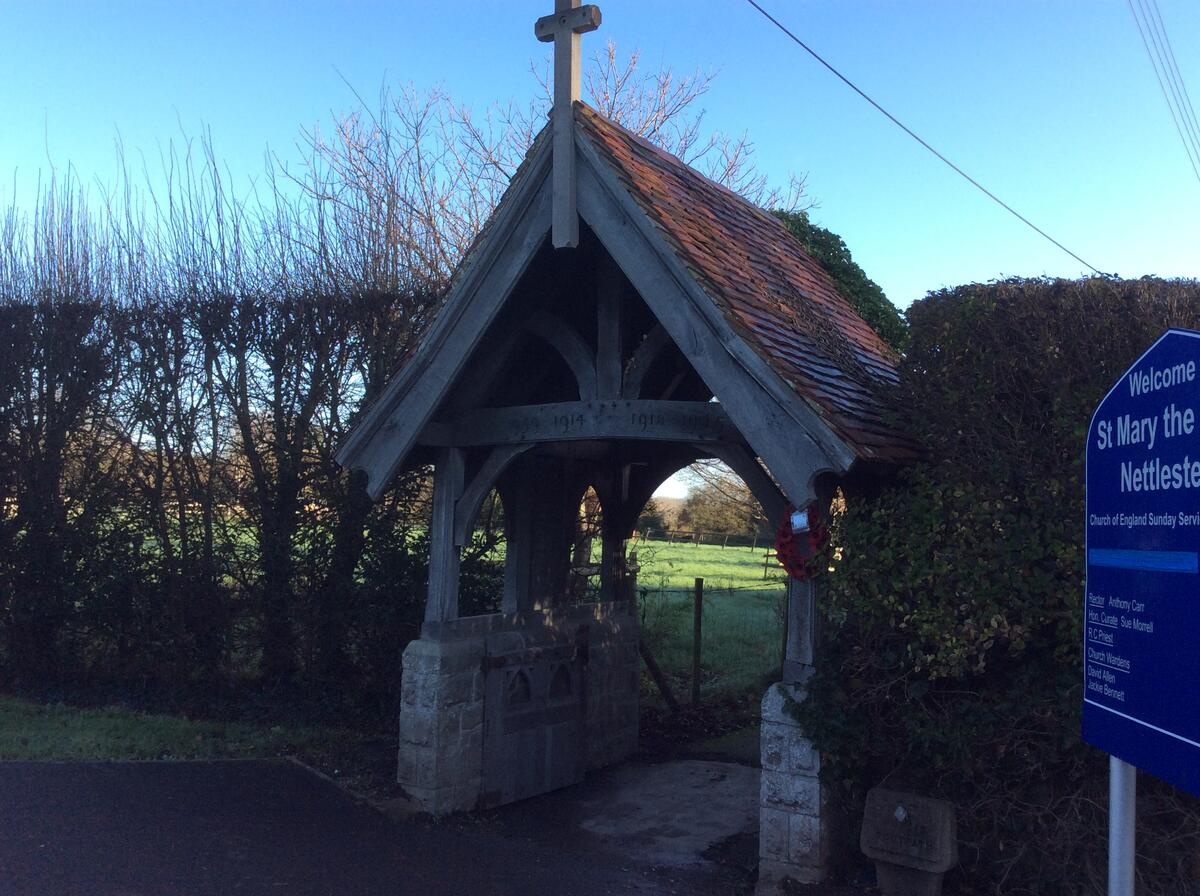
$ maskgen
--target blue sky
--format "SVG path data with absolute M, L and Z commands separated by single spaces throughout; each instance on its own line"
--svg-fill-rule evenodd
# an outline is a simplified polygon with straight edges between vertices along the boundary
M 9 0 L 0 4 L 4 122 L 0 130 L 0 171 L 23 202 L 50 168 L 71 165 L 86 183 L 109 183 L 115 178 L 118 134 L 130 158 L 156 159 L 163 146 L 206 128 L 236 179 L 260 174 L 267 146 L 284 159 L 294 156 L 297 133 L 356 106 L 355 90 L 370 101 L 384 84 L 443 89 L 477 108 L 540 93 L 530 65 L 543 65 L 549 48 L 533 39 L 533 21 L 553 8 L 551 0 L 459 3 L 377 2 L 71 2 Z M 769 10 L 903 121 L 1023 213 L 1098 268 L 1125 276 L 1200 274 L 1200 192 L 1124 0 L 992 0 L 912 2 L 762 0 Z M 936 288 L 1015 275 L 1080 275 L 1081 266 L 1004 213 L 916 145 L 741 1 L 602 0 L 603 27 L 583 40 L 586 55 L 612 39 L 622 53 L 640 48 L 645 68 L 719 72 L 703 104 L 712 128 L 751 136 L 759 163 L 777 184 L 805 174 L 817 221 L 842 235 L 863 267 L 901 308 Z M 1200 100 L 1200 2 L 1158 0 L 1184 79 Z
M 73 2 L 0 3 L 5 120 L 0 132 L 0 169 L 24 202 L 40 174 L 71 164 L 86 182 L 111 182 L 118 134 L 130 155 L 155 157 L 165 143 L 210 127 L 218 153 L 239 179 L 259 173 L 267 146 L 287 159 L 300 131 L 358 104 L 350 86 L 370 100 L 383 84 L 442 88 L 475 107 L 538 94 L 530 66 L 544 61 L 548 49 L 533 38 L 532 21 L 552 8 L 551 0 L 435 4 L 410 2 Z M 763 0 L 765 6 L 898 117 L 1032 220 L 1100 269 L 1125 275 L 1197 276 L 1200 193 L 1124 0 L 890 2 Z M 793 173 L 807 175 L 816 220 L 843 236 L 859 261 L 901 308 L 933 288 L 1012 275 L 1079 275 L 1084 269 L 977 193 L 885 120 L 740 0 L 679 3 L 605 0 L 601 31 L 585 37 L 585 54 L 613 39 L 621 51 L 642 50 L 644 66 L 720 72 L 703 103 L 712 128 L 751 136 L 760 166 L 778 183 Z M 1200 98 L 1200 2 L 1158 0 L 1185 80 Z

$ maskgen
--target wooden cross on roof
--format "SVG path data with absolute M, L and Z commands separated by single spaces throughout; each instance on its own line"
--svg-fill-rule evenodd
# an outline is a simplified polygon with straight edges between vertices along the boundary
M 598 29 L 601 22 L 600 9 L 592 4 L 580 5 L 580 0 L 555 0 L 555 13 L 539 18 L 535 24 L 535 34 L 540 42 L 554 41 L 554 64 L 552 125 L 553 131 L 553 167 L 552 182 L 553 194 L 552 237 L 555 248 L 575 247 L 578 243 L 578 223 L 576 193 L 573 103 L 580 98 L 581 89 L 580 66 L 580 34 Z

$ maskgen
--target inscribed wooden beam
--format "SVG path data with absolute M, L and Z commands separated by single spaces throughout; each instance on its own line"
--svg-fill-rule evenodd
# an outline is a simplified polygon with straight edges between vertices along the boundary
M 427 445 L 463 447 L 489 445 L 511 445 L 536 442 L 618 439 L 698 443 L 738 441 L 739 433 L 720 404 L 715 402 L 615 400 L 607 401 L 571 402 L 466 411 L 452 421 L 431 423 L 423 431 L 420 442 Z

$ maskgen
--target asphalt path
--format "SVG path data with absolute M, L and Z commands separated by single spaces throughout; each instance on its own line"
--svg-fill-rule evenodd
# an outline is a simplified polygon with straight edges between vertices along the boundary
M 566 894 L 581 896 L 696 892 L 684 881 L 675 882 L 644 868 L 623 867 L 608 855 L 550 848 L 535 842 L 501 836 L 485 825 L 441 824 L 420 820 L 398 823 L 350 798 L 334 785 L 292 763 L 281 761 L 232 761 L 226 762 L 0 763 L 0 895 L 5 896 L 306 896 L 356 896 L 360 894 L 417 894 L 421 896 Z

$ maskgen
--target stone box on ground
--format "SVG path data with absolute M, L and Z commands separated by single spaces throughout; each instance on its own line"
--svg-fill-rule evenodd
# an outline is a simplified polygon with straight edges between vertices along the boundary
M 880 889 L 886 896 L 936 896 L 940 893 L 944 874 L 957 863 L 957 827 L 955 807 L 947 801 L 912 793 L 877 787 L 868 792 L 864 812 L 860 842 L 863 853 L 875 861 Z

